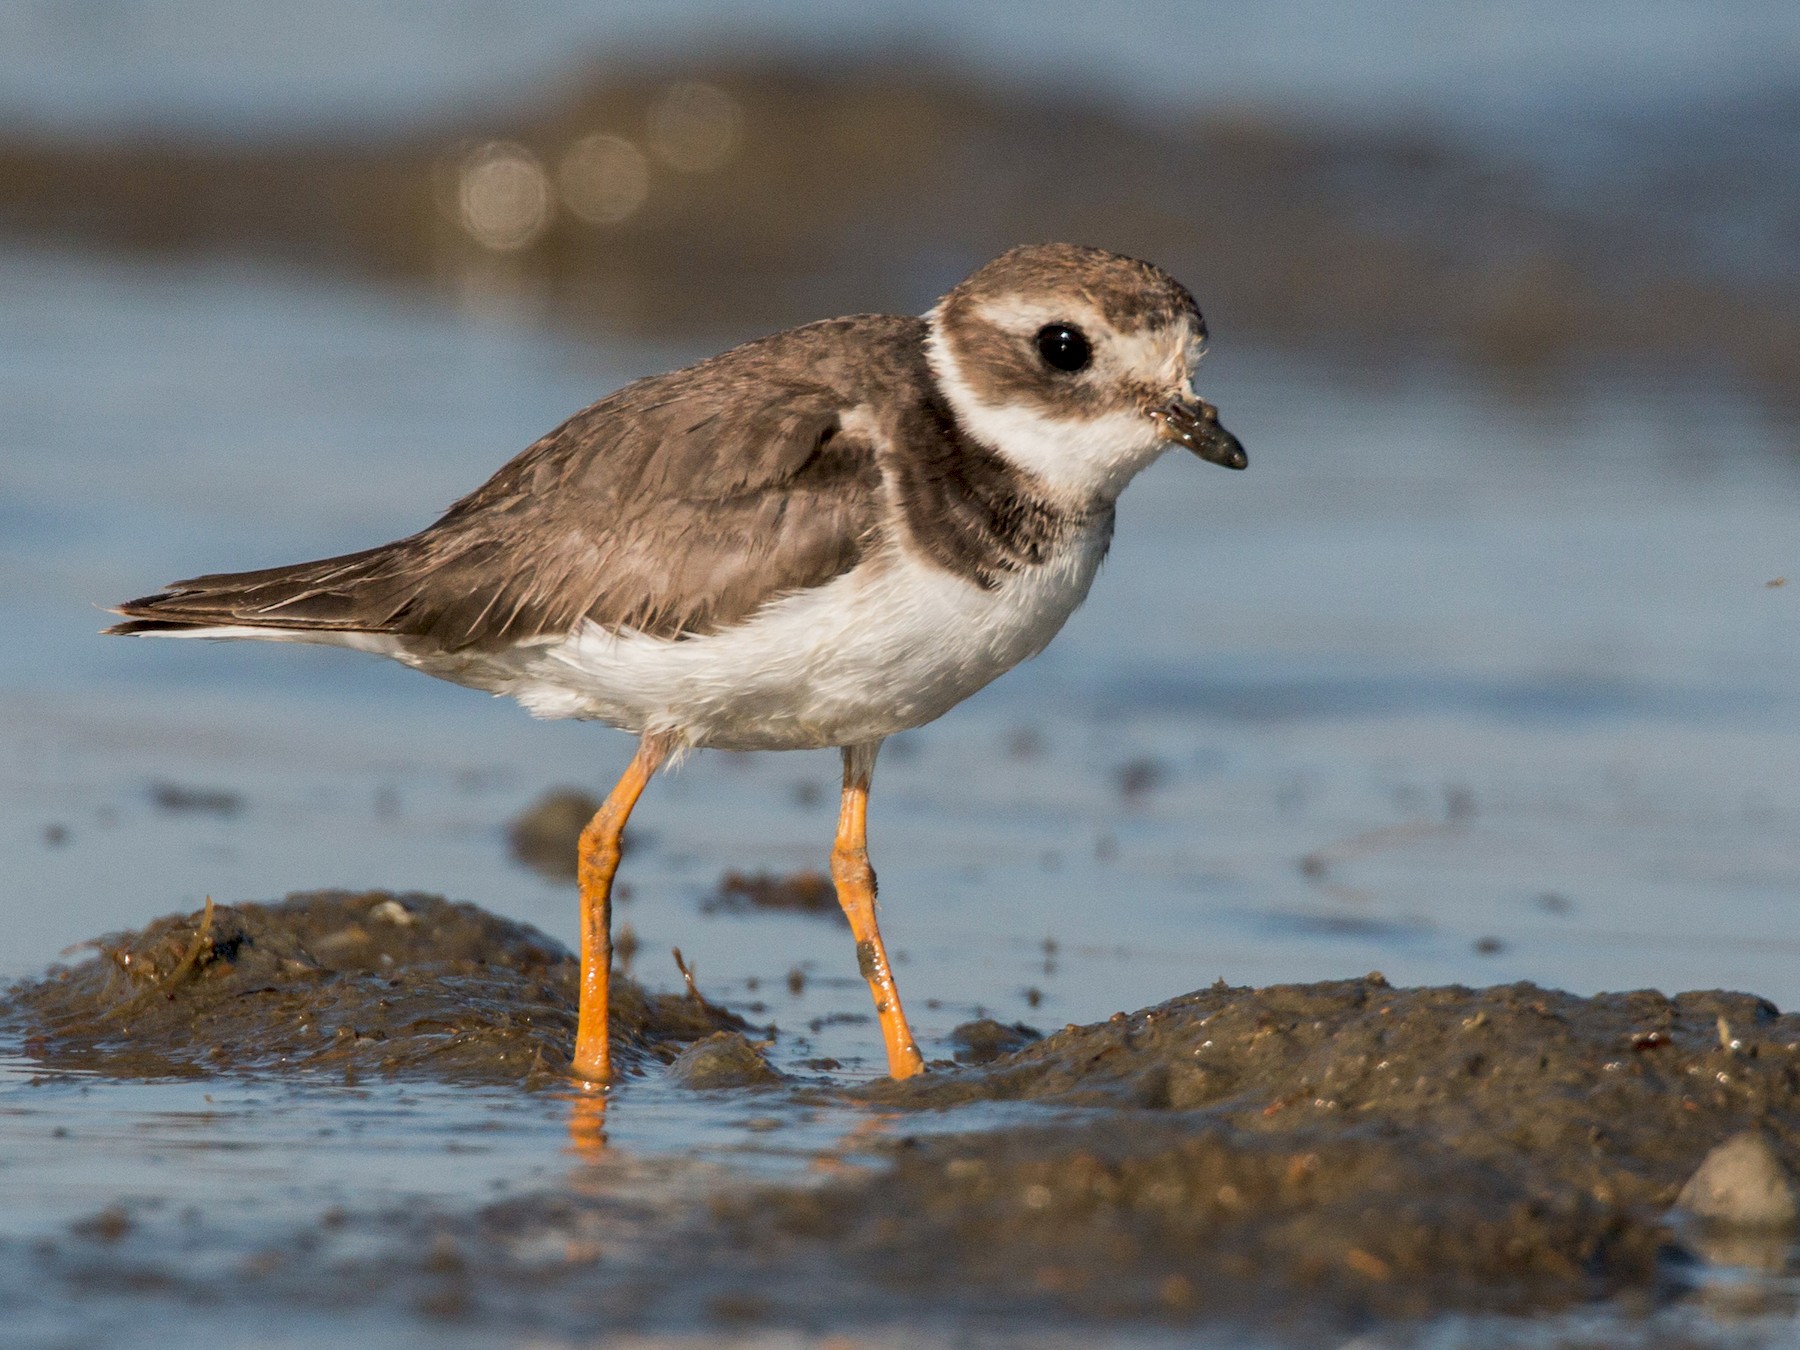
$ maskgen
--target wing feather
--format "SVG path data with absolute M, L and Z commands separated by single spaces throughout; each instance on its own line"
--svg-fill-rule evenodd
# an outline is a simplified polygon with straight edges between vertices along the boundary
M 127 633 L 228 626 L 386 633 L 422 639 L 447 650 L 478 649 L 565 635 L 585 622 L 668 637 L 704 634 L 740 622 L 776 597 L 824 584 L 855 566 L 881 535 L 881 448 L 845 427 L 846 415 L 922 370 L 922 321 L 864 315 L 808 326 L 740 347 L 686 370 L 639 381 L 594 404 L 530 447 L 420 533 L 379 548 L 292 566 L 198 577 L 118 607 L 127 621 L 107 631 Z

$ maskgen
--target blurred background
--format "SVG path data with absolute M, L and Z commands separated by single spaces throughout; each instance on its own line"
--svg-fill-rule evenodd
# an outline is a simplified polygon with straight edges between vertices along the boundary
M 1535 980 L 1576 989 L 1733 986 L 1800 1001 L 1800 627 L 1800 306 L 1800 10 L 1788 0 L 1552 0 L 1095 4 L 321 0 L 299 8 L 224 0 L 11 0 L 0 12 L 0 810 L 8 977 L 39 968 L 67 944 L 171 910 L 322 885 L 415 887 L 473 900 L 574 940 L 573 886 L 513 861 L 506 826 L 551 787 L 603 792 L 630 752 L 616 732 L 532 723 L 515 708 L 344 652 L 98 639 L 103 607 L 181 576 L 324 556 L 411 532 L 565 415 L 625 382 L 785 325 L 856 310 L 920 312 L 968 270 L 1012 243 L 1065 238 L 1153 258 L 1196 291 L 1215 337 L 1201 385 L 1251 452 L 1244 476 L 1168 460 L 1126 495 L 1116 550 L 1088 605 L 1047 655 L 887 752 L 872 820 L 888 932 L 929 1054 L 972 1011 L 1060 1026 L 1226 979 L 1243 984 L 1384 972 L 1396 982 Z M 645 800 L 622 909 L 652 983 L 674 983 L 667 947 L 682 945 L 708 993 L 776 1019 L 791 1050 L 880 1065 L 847 941 L 833 923 L 716 903 L 728 872 L 781 877 L 820 865 L 832 829 L 833 756 L 703 756 Z
M 1001 248 L 1024 239 L 1080 237 L 1156 258 L 1194 281 L 1221 327 L 1238 337 L 1388 366 L 1394 353 L 1455 356 L 1514 375 L 1645 360 L 1727 373 L 1782 398 L 1797 384 L 1793 308 L 1800 183 L 1795 171 L 1797 21 L 1783 3 L 1604 0 L 1575 12 L 1545 0 L 1509 0 L 1454 14 L 1421 0 L 1360 4 L 953 5 L 926 0 L 881 7 L 540 0 L 518 5 L 326 0 L 303 17 L 216 0 L 20 0 L 0 16 L 4 220 L 21 236 L 193 256 L 231 254 L 491 301 L 589 331 L 711 342 L 854 307 L 913 307 Z

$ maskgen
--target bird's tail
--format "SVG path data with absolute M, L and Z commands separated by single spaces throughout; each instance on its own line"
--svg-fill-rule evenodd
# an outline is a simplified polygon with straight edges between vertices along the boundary
M 221 630 L 261 630 L 241 635 L 276 637 L 306 633 L 378 633 L 395 631 L 415 591 L 391 545 L 333 558 L 254 571 L 206 575 L 170 584 L 165 590 L 120 604 L 111 611 L 126 620 L 103 630 L 112 635 L 228 635 Z

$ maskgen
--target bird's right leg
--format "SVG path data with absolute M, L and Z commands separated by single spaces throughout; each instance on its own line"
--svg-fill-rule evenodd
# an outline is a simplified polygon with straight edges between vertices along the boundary
M 831 857 L 831 871 L 840 903 L 852 929 L 860 968 L 869 985 L 884 1038 L 891 1076 L 899 1080 L 923 1071 L 924 1064 L 905 1017 L 884 944 L 876 920 L 876 879 L 867 855 L 866 824 L 867 802 L 878 743 L 843 748 L 844 778 L 837 837 Z
M 572 1070 L 575 1077 L 594 1084 L 607 1084 L 612 1078 L 609 1032 L 609 1002 L 612 947 L 610 927 L 612 886 L 622 853 L 622 835 L 629 816 L 646 785 L 672 749 L 669 736 L 646 733 L 624 774 L 580 836 L 578 862 L 581 914 L 581 959 L 578 1024 Z

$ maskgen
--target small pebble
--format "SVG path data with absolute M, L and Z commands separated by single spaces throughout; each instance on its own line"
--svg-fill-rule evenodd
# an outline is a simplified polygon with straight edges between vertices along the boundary
M 669 1076 L 676 1084 L 693 1089 L 721 1089 L 772 1085 L 781 1081 L 781 1075 L 770 1066 L 761 1049 L 738 1032 L 719 1032 L 689 1045 L 669 1066 Z
M 1677 1197 L 1676 1208 L 1694 1217 L 1732 1227 L 1765 1229 L 1792 1228 L 1800 1211 L 1786 1171 L 1761 1133 L 1742 1132 L 1722 1142 L 1709 1153 Z
M 1042 1032 L 1021 1023 L 1006 1025 L 991 1019 L 984 1018 L 959 1025 L 951 1031 L 949 1039 L 955 1047 L 955 1060 L 959 1063 L 973 1065 L 987 1064 L 1042 1038 Z
M 393 899 L 386 899 L 371 907 L 368 912 L 369 919 L 390 923 L 400 927 L 408 927 L 417 922 L 416 918 L 404 905 Z

